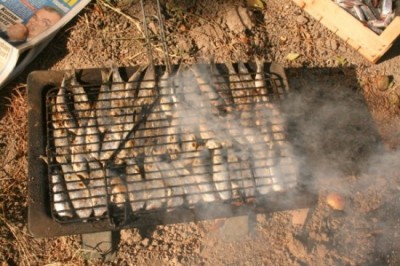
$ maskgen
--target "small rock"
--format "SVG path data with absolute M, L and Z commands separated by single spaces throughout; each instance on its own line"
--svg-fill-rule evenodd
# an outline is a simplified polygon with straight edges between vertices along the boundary
M 298 24 L 302 25 L 308 23 L 308 19 L 302 15 L 298 15 L 300 16 L 297 16 L 296 20 Z
M 148 238 L 144 238 L 141 243 L 143 243 L 141 244 L 145 247 L 149 245 L 149 239 Z
M 378 90 L 383 91 L 387 90 L 389 86 L 390 80 L 389 81 L 389 76 L 385 75 L 381 75 L 376 77 L 375 78 L 375 86 Z
M 239 7 L 235 8 L 236 7 L 231 7 L 226 13 L 225 17 L 226 19 L 226 23 L 229 29 L 230 30 L 237 33 L 244 32 L 245 28 L 249 29 L 252 28 L 252 22 L 250 17 L 247 12 L 247 9 L 243 7 Z
M 344 210 L 345 205 L 345 201 L 344 197 L 340 195 L 341 194 L 334 192 L 330 192 L 326 197 L 326 201 L 327 203 L 332 209 L 342 211 L 340 210 Z
M 132 239 L 134 242 L 139 243 L 141 240 L 141 236 L 139 234 L 135 234 Z
M 290 212 L 292 216 L 292 224 L 296 226 L 303 226 L 306 220 L 309 210 L 309 208 L 304 208 L 306 209 L 301 209 L 290 211 Z

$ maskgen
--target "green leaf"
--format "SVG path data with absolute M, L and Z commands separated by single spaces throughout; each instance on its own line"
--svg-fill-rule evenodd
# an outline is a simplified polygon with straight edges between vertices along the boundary
M 247 0 L 247 5 L 248 7 L 262 10 L 264 9 L 264 2 L 261 0 Z
M 337 60 L 340 66 L 343 66 L 347 65 L 348 62 L 346 58 L 341 56 L 337 56 Z

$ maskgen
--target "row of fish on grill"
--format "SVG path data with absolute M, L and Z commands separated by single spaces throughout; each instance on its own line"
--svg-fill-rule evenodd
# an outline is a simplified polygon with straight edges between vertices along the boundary
M 333 0 L 333 1 L 355 17 L 362 22 L 377 34 L 381 34 L 386 27 L 391 23 L 395 16 L 393 0 Z
M 50 186 L 55 214 L 64 219 L 76 217 L 85 220 L 91 217 L 101 217 L 108 213 L 111 207 L 136 212 L 143 210 L 167 209 L 219 201 L 229 201 L 236 198 L 251 199 L 258 195 L 265 195 L 273 191 L 282 191 L 295 186 L 298 166 L 293 158 L 293 151 L 285 136 L 284 129 L 284 118 L 279 108 L 271 101 L 264 74 L 264 62 L 256 59 L 256 73 L 243 63 L 239 62 L 236 69 L 231 63 L 225 65 L 228 75 L 222 76 L 215 64 L 190 66 L 181 64 L 174 75 L 151 66 L 140 67 L 130 76 L 128 81 L 123 80 L 118 68 L 102 70 L 102 83 L 94 94 L 79 83 L 74 70 L 65 74 L 61 85 L 49 98 L 48 157 Z

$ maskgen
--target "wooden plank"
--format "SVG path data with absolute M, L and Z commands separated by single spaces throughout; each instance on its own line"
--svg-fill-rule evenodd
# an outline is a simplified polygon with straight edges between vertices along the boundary
M 330 0 L 292 0 L 298 5 L 317 20 L 341 38 L 371 62 L 376 63 L 383 54 L 389 49 L 400 34 L 400 18 L 396 17 L 380 36 L 375 33 L 358 20 L 336 4 Z

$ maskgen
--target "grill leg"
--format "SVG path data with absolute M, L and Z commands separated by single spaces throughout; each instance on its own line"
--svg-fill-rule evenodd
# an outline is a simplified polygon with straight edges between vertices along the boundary
M 83 252 L 83 256 L 85 260 L 98 259 L 103 259 L 103 261 L 112 261 L 116 254 L 116 248 L 118 241 L 119 232 L 106 231 L 104 232 L 93 233 L 87 234 L 81 234 L 81 243 Z

